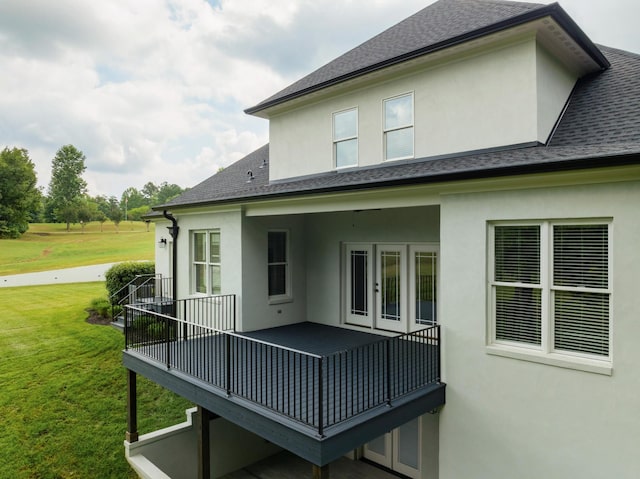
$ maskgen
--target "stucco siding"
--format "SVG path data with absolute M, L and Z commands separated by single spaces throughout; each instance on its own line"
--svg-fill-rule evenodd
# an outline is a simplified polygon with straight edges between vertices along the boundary
M 285 325 L 305 320 L 306 308 L 306 278 L 304 222 L 304 216 L 279 216 L 256 218 L 243 218 L 243 236 L 236 238 L 237 244 L 242 244 L 243 254 L 241 267 L 243 282 L 238 291 L 242 291 L 243 314 L 241 320 L 241 331 L 248 331 Z M 286 230 L 289 234 L 289 251 L 290 285 L 291 301 L 270 303 L 268 293 L 268 230 Z
M 306 235 L 307 289 L 307 317 L 309 321 L 332 325 L 339 325 L 341 316 L 341 243 L 346 242 L 388 243 L 439 242 L 439 208 L 435 206 L 398 209 L 390 209 L 306 215 L 307 230 Z
M 635 338 L 640 338 L 640 323 L 637 319 L 640 301 L 636 286 L 640 283 L 640 257 L 637 253 L 640 224 L 637 206 L 640 202 L 640 182 L 620 183 L 443 196 L 441 210 L 441 322 L 444 334 L 443 373 L 447 388 L 447 401 L 440 418 L 440 479 L 509 477 L 528 478 L 636 478 L 640 467 L 637 449 L 640 418 L 637 413 L 638 366 L 640 351 L 635 345 Z M 574 219 L 579 218 L 612 218 L 612 352 L 613 372 L 611 376 L 492 355 L 487 353 L 487 222 L 493 220 L 520 219 Z
M 537 106 L 538 136 L 537 140 L 541 143 L 546 143 L 565 105 L 576 82 L 576 75 L 570 71 L 543 48 L 539 44 L 536 49 L 537 75 Z
M 536 45 L 534 37 L 528 37 L 483 53 L 478 53 L 423 68 L 419 71 L 387 81 L 360 88 L 347 93 L 270 117 L 270 176 L 272 180 L 318 173 L 333 170 L 332 113 L 354 107 L 358 107 L 358 124 L 359 167 L 383 163 L 383 118 L 382 103 L 384 99 L 407 93 L 414 93 L 415 158 L 538 141 L 536 54 Z

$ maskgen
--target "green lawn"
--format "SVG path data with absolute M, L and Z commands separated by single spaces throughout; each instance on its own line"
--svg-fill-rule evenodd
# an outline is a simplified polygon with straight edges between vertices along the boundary
M 28 232 L 18 239 L 0 239 L 0 276 L 96 264 L 124 261 L 154 260 L 154 225 L 150 223 L 148 232 L 145 222 L 120 222 L 118 230 L 111 222 L 101 225 L 96 222 L 87 224 L 83 231 L 80 225 L 72 225 L 71 231 L 67 233 L 65 224 L 31 224 Z
M 12 288 L 0 288 L 0 372 L 0 478 L 135 478 L 124 457 L 123 441 L 126 429 L 126 377 L 121 362 L 124 335 L 109 326 L 90 325 L 85 321 L 87 314 L 84 310 L 92 299 L 106 295 L 103 282 L 78 284 Z M 138 382 L 139 430 L 143 433 L 183 421 L 185 408 L 190 406 L 186 401 L 140 377 Z

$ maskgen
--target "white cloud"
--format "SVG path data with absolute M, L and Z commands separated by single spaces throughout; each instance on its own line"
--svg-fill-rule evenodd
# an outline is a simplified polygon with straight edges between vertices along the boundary
M 434 0 L 347 0 L 339 3 L 310 0 L 224 0 L 209 2 L 202 0 L 106 0 L 98 3 L 81 0 L 3 0 L 0 4 L 0 112 L 0 145 L 27 147 L 36 165 L 41 186 L 48 185 L 51 160 L 60 146 L 72 143 L 87 155 L 86 177 L 91 194 L 119 195 L 128 186 L 142 187 L 148 180 L 191 186 L 267 142 L 267 122 L 243 115 L 242 110 L 261 101 L 302 76 L 423 7 Z M 568 0 L 560 2 L 595 41 L 640 52 L 639 37 L 634 22 L 640 12 L 635 0 L 596 1 Z

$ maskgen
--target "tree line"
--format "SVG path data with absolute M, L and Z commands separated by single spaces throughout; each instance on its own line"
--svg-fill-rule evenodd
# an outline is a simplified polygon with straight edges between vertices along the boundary
M 119 223 L 124 220 L 140 221 L 143 215 L 150 211 L 152 205 L 166 203 L 186 190 L 177 185 L 164 182 L 160 186 L 148 181 L 141 190 L 131 187 L 124 190 L 120 198 L 113 196 L 90 196 L 87 191 L 87 182 L 81 177 L 86 170 L 86 156 L 73 145 L 64 145 L 57 151 L 51 165 L 52 176 L 46 194 L 37 187 L 37 178 L 34 165 L 26 149 L 5 147 L 0 153 L 0 238 L 17 238 L 27 231 L 29 223 L 36 222 L 66 223 L 68 232 L 71 224 L 79 223 L 83 226 L 92 221 L 103 223 L 110 220 L 118 227 Z

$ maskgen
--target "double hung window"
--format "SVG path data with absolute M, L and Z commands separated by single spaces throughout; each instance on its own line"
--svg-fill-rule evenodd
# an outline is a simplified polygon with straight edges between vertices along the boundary
M 192 233 L 192 293 L 211 294 L 221 294 L 221 263 L 220 240 L 220 230 L 213 230 L 211 231 L 196 231 Z
M 410 158 L 414 157 L 414 127 L 413 94 L 408 94 L 384 100 L 383 102 L 384 118 L 384 160 L 394 160 Z
M 358 111 L 356 107 L 355 108 L 339 112 L 333 114 L 333 137 L 335 166 L 338 168 L 344 167 L 357 166 L 358 162 Z
M 288 234 L 287 231 L 268 231 L 268 296 L 271 301 L 285 300 L 290 299 L 289 254 Z
M 491 318 L 489 342 L 493 345 L 520 348 L 544 355 L 566 358 L 578 358 L 610 361 L 610 296 L 610 222 L 563 222 L 543 221 L 529 224 L 491 224 L 490 229 L 492 264 L 490 274 Z

